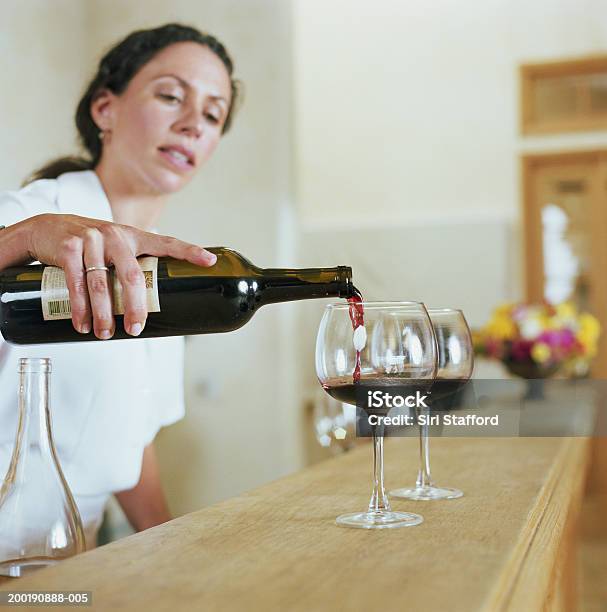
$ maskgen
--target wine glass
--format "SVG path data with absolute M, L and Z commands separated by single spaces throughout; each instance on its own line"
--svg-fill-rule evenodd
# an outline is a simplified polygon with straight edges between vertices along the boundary
M 435 382 L 432 389 L 432 401 L 436 402 L 452 396 L 466 384 L 472 375 L 474 360 L 471 333 L 462 311 L 453 309 L 428 309 L 437 341 L 438 357 L 438 367 Z M 462 496 L 463 492 L 459 489 L 434 486 L 430 471 L 429 451 L 428 418 L 431 408 L 422 408 L 420 414 L 427 416 L 425 422 L 419 426 L 420 446 L 420 468 L 415 487 L 398 489 L 389 492 L 391 497 L 418 500 L 454 499 Z
M 415 385 L 428 385 L 433 381 L 436 371 L 436 344 L 432 326 L 424 304 L 412 302 L 359 302 L 355 304 L 332 304 L 327 306 L 320 324 L 316 346 L 316 370 L 319 381 L 326 392 L 339 401 L 356 405 L 358 395 L 367 387 L 411 387 Z M 424 519 L 416 514 L 392 511 L 384 489 L 383 472 L 383 425 L 371 424 L 374 453 L 373 491 L 367 511 L 341 515 L 336 520 L 338 525 L 370 529 L 392 528 L 420 524 Z

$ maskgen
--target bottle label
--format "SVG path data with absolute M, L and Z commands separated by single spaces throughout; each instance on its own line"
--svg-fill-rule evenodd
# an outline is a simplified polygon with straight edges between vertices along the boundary
M 41 296 L 43 316 L 43 320 L 53 320 L 70 319 L 72 315 L 71 306 L 64 271 L 58 267 L 48 266 L 43 270 L 41 285 Z M 160 305 L 158 291 L 158 280 L 157 273 L 158 257 L 144 257 L 137 260 L 144 275 L 145 280 L 147 308 L 148 312 L 160 312 Z M 109 281 L 113 298 L 113 315 L 124 315 L 123 291 L 122 286 L 113 269 L 111 268 Z

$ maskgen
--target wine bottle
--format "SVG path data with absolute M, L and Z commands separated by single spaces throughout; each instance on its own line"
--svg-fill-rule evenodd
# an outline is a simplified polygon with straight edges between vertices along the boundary
M 145 257 L 139 260 L 145 275 L 148 298 L 148 320 L 139 338 L 226 332 L 240 328 L 250 319 L 258 308 L 267 304 L 296 300 L 333 297 L 350 298 L 356 291 L 351 281 L 352 270 L 348 267 L 297 269 L 259 268 L 235 251 L 221 246 L 207 249 L 217 255 L 216 265 L 209 267 L 200 267 L 191 263 L 166 257 L 162 258 Z M 18 344 L 85 341 L 97 340 L 93 333 L 80 334 L 72 326 L 69 300 L 62 269 L 37 264 L 8 268 L 0 273 L 0 332 L 6 341 Z M 113 287 L 114 309 L 116 324 L 113 339 L 134 338 L 124 331 L 121 286 L 110 269 L 110 282 Z

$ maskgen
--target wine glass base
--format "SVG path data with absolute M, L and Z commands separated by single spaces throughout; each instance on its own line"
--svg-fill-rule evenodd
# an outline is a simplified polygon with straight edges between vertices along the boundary
M 423 522 L 423 517 L 413 513 L 390 511 L 380 511 L 376 512 L 365 512 L 353 513 L 341 515 L 336 518 L 336 523 L 341 526 L 365 529 L 384 529 L 413 526 Z
M 423 501 L 428 501 L 444 499 L 456 499 L 463 496 L 463 491 L 453 488 L 430 486 L 420 486 L 418 487 L 397 489 L 389 492 L 389 497 L 396 498 Z

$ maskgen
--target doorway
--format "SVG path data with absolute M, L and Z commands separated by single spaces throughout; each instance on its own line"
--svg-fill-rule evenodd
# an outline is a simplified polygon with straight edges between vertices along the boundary
M 602 331 L 597 355 L 593 362 L 591 372 L 592 378 L 607 379 L 607 150 L 592 150 L 522 156 L 523 221 L 526 297 L 528 301 L 538 301 L 547 298 L 555 302 L 570 300 L 599 318 Z M 594 439 L 588 491 L 601 496 L 601 503 L 607 512 L 607 437 Z M 599 391 L 598 403 L 602 408 L 596 417 L 602 421 L 607 419 L 605 407 L 607 398 Z M 602 422 L 598 426 L 603 430 L 607 424 Z
M 591 312 L 599 319 L 603 332 L 599 342 L 599 350 L 592 367 L 592 377 L 607 378 L 607 150 L 525 155 L 522 160 L 526 296 L 528 301 L 548 300 L 555 303 L 571 301 L 581 309 Z

